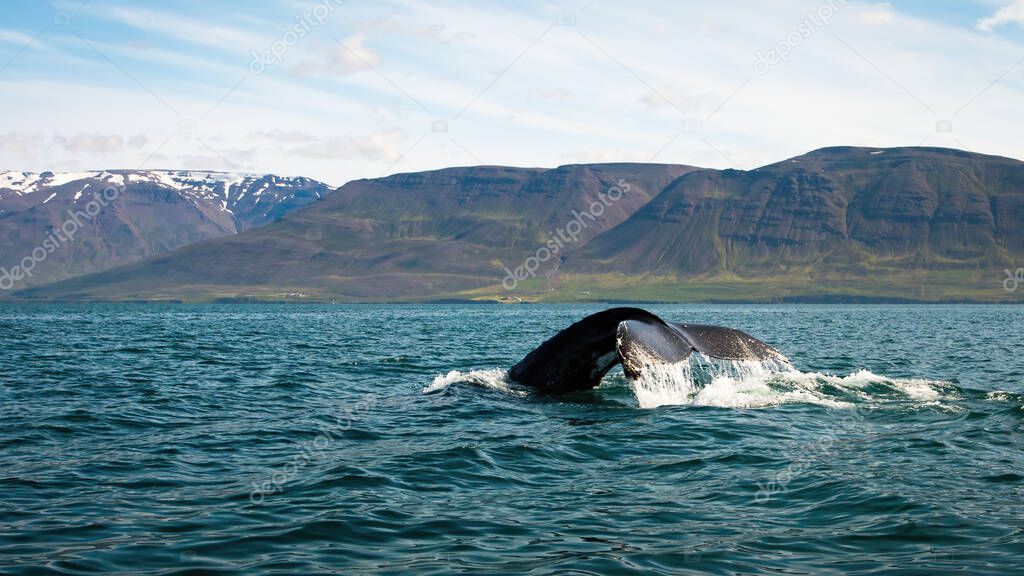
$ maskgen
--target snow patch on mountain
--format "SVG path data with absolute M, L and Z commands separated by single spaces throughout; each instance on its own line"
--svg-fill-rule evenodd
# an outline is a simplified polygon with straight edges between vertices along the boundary
M 95 177 L 97 173 L 93 172 L 76 172 L 58 173 L 46 172 L 40 173 L 7 171 L 0 173 L 0 189 L 9 189 L 21 194 L 33 193 L 46 188 L 58 187 L 73 182 Z
M 127 186 L 131 184 L 151 184 L 173 190 L 182 196 L 196 202 L 202 202 L 229 214 L 235 214 L 240 203 L 249 205 L 284 202 L 293 197 L 295 191 L 312 188 L 311 192 L 318 199 L 323 197 L 317 187 L 327 188 L 324 184 L 302 177 L 284 177 L 244 173 L 179 170 L 107 170 L 102 171 L 54 173 L 50 172 L 39 173 L 12 171 L 0 172 L 0 198 L 5 190 L 9 190 L 20 196 L 31 194 L 44 190 L 53 192 L 43 203 L 51 201 L 59 194 L 51 189 L 75 182 L 84 184 L 74 194 L 72 201 L 77 201 L 92 181 L 108 186 Z M 263 198 L 264 193 L 272 188 L 279 188 L 272 197 Z

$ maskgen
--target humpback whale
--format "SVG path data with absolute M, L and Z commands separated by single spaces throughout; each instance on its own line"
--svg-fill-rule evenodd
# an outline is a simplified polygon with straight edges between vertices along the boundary
M 625 374 L 631 380 L 638 379 L 645 365 L 670 364 L 687 360 L 693 352 L 724 360 L 789 361 L 784 355 L 769 345 L 742 331 L 726 327 L 668 322 L 645 310 L 637 308 L 614 308 L 588 316 L 561 331 L 532 351 L 510 369 L 508 375 L 511 380 L 549 394 L 561 394 L 595 388 L 614 366 L 621 363 Z

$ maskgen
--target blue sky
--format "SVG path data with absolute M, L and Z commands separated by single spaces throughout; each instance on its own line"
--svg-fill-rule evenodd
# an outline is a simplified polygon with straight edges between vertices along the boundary
M 751 168 L 829 145 L 894 146 L 929 144 L 1024 158 L 1020 129 L 1024 118 L 1024 0 L 871 2 L 852 0 L 621 2 L 610 0 L 530 0 L 523 2 L 429 2 L 422 0 L 269 0 L 264 2 L 7 0 L 0 11 L 0 169 L 61 171 L 108 168 L 178 168 L 306 175 L 338 185 L 351 179 L 455 165 L 498 164 L 537 166 L 624 160 Z

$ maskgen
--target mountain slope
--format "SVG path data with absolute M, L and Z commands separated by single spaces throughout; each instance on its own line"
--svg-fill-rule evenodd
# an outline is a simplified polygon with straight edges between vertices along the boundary
M 1012 266 L 1024 253 L 1024 162 L 945 149 L 910 148 L 886 149 L 830 148 L 755 170 L 696 171 L 679 179 L 622 224 L 572 254 L 564 269 L 584 273 L 661 274 L 688 277 L 726 273 L 742 276 L 777 275 L 810 268 L 813 276 L 894 273 L 911 269 L 948 270 L 994 269 Z
M 235 236 L 198 243 L 139 264 L 25 293 L 34 296 L 118 298 L 205 297 L 302 292 L 322 297 L 361 298 L 402 298 L 411 295 L 446 294 L 501 283 L 505 265 L 515 268 L 556 234 L 610 191 L 618 199 L 602 204 L 596 216 L 580 216 L 586 225 L 564 247 L 565 251 L 622 222 L 678 176 L 695 169 L 683 165 L 625 164 L 569 165 L 553 169 L 490 167 L 453 168 L 350 182 L 321 201 L 276 223 Z M 548 273 L 558 265 L 554 255 L 544 268 Z
M 32 286 L 123 265 L 197 241 L 236 233 L 274 221 L 294 210 L 315 201 L 331 191 L 327 185 L 305 178 L 288 178 L 208 172 L 170 171 L 112 171 L 65 173 L 0 172 L 0 269 L 1 288 Z M 18 270 L 25 272 L 23 278 L 11 278 Z
M 18 293 L 28 298 L 143 299 L 279 298 L 294 295 L 326 300 L 393 300 L 455 297 L 489 299 L 513 296 L 531 300 L 611 299 L 678 301 L 796 299 L 861 299 L 1022 301 L 1024 292 L 1003 290 L 1004 270 L 1017 270 L 1024 258 L 1024 163 L 1016 160 L 937 148 L 828 148 L 754 170 L 706 170 L 680 166 L 629 164 L 566 166 L 550 170 L 492 167 L 456 168 L 351 182 L 323 200 L 269 225 L 234 236 L 200 242 L 134 265 Z M 606 191 L 629 184 L 629 191 L 571 239 L 541 258 L 542 251 Z M 531 259 L 539 263 L 535 276 L 508 283 L 508 271 L 527 266 Z

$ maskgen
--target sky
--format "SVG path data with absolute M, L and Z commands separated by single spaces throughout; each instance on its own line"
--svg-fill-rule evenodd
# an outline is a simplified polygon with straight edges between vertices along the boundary
M 604 0 L 443 1 L 407 0 L 280 0 L 250 1 L 4 0 L 0 14 L 0 170 L 184 169 L 234 171 L 312 177 L 332 184 L 402 172 L 481 164 L 549 167 L 584 162 L 635 161 L 749 169 L 829 146 L 942 146 L 1024 159 L 1024 0 L 896 0 L 889 2 L 829 0 L 632 1 Z

